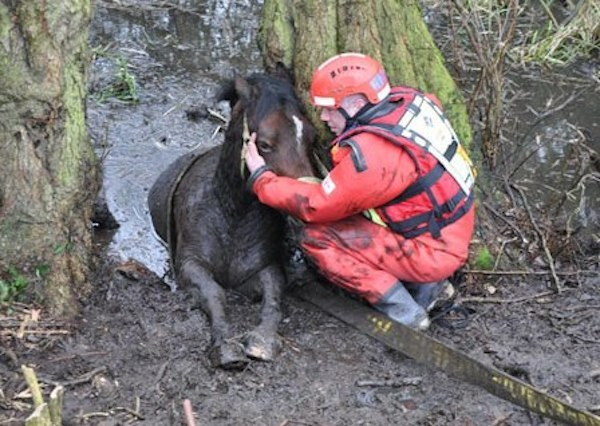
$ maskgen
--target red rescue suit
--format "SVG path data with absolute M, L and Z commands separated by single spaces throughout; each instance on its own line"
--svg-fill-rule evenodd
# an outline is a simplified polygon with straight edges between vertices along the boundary
M 474 210 L 471 196 L 455 198 L 459 187 L 449 174 L 434 172 L 440 162 L 433 155 L 410 140 L 401 136 L 387 137 L 365 131 L 371 126 L 388 129 L 406 114 L 405 110 L 418 92 L 405 88 L 394 88 L 389 98 L 365 113 L 370 117 L 367 124 L 345 132 L 334 140 L 331 150 L 333 168 L 320 184 L 283 177 L 267 171 L 258 176 L 253 184 L 253 189 L 260 201 L 306 222 L 302 243 L 303 250 L 316 264 L 322 274 L 335 284 L 362 296 L 371 303 L 378 302 L 397 281 L 424 283 L 437 281 L 448 277 L 464 264 L 468 255 L 468 245 L 474 228 Z M 364 212 L 373 208 L 386 225 L 375 223 L 365 217 Z M 419 190 L 413 184 L 437 173 L 429 188 Z M 437 226 L 432 220 L 422 220 L 432 208 L 436 209 Z M 400 224 L 394 232 L 394 224 Z

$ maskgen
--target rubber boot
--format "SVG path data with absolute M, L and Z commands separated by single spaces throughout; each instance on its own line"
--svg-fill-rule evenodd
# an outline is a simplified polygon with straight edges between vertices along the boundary
M 398 282 L 376 303 L 372 307 L 385 314 L 394 321 L 416 330 L 425 330 L 429 327 L 430 321 L 426 312 L 413 298 L 402 284 Z
M 428 283 L 406 283 L 405 286 L 416 302 L 428 312 L 440 307 L 449 301 L 453 299 L 456 293 L 455 289 L 449 281 L 446 279 L 438 282 Z

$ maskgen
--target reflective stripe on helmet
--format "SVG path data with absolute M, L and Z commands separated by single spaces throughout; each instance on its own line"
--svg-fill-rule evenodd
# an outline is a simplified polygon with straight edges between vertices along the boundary
M 377 93 L 377 97 L 379 101 L 381 101 L 386 98 L 389 94 L 391 90 L 389 83 L 385 83 L 387 84 Z
M 327 97 L 315 96 L 313 98 L 313 102 L 315 106 L 326 107 L 334 107 L 335 105 L 335 99 L 331 97 Z

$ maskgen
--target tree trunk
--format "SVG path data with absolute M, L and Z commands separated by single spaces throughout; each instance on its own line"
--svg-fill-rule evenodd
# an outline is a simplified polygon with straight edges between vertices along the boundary
M 86 72 L 88 63 L 88 31 L 92 10 L 91 0 L 0 0 L 0 147 L 0 275 L 12 266 L 43 285 L 40 290 L 52 313 L 70 315 L 77 311 L 77 296 L 85 294 L 89 289 L 88 279 L 91 247 L 91 215 L 97 191 L 98 164 L 85 127 Z
M 352 51 L 368 54 L 383 63 L 390 79 L 393 84 L 411 86 L 437 95 L 462 142 L 468 146 L 472 138 L 466 108 L 461 93 L 444 65 L 444 59 L 434 43 L 421 14 L 417 0 L 264 0 L 259 43 L 268 70 L 279 60 L 295 71 L 297 91 L 308 101 L 308 90 L 314 69 L 325 60 L 338 53 Z M 324 128 L 319 121 L 314 109 L 309 108 L 313 123 L 319 124 L 323 136 Z

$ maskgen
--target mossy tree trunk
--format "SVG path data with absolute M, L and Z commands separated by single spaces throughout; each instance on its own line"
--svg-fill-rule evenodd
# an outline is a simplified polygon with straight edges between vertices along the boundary
M 418 1 L 412 0 L 264 0 L 259 41 L 267 69 L 272 67 L 278 60 L 294 70 L 298 92 L 307 100 L 307 92 L 314 69 L 326 59 L 338 53 L 353 51 L 368 54 L 383 63 L 393 84 L 411 86 L 427 92 L 435 93 L 441 101 L 462 142 L 469 146 L 472 136 L 463 97 L 446 68 L 441 54 L 435 45 L 422 16 Z M 320 124 L 315 112 L 311 109 L 313 123 Z
M 86 71 L 88 62 L 88 30 L 92 12 L 91 0 L 44 1 L 40 0 L 0 0 L 0 274 L 13 267 L 31 277 L 36 276 L 42 284 L 42 294 L 51 310 L 57 314 L 71 315 L 77 312 L 77 298 L 89 290 L 88 277 L 90 269 L 91 235 L 91 215 L 97 191 L 98 164 L 87 133 L 85 122 Z

